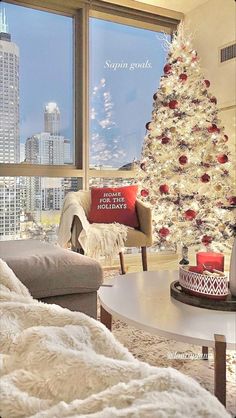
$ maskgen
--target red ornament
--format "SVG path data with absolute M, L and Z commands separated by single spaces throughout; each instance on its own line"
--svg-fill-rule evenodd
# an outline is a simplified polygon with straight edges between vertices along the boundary
M 215 104 L 217 104 L 217 100 L 216 97 L 211 97 L 210 101 Z
M 146 165 L 144 162 L 140 164 L 140 168 L 144 171 L 145 171 Z
M 217 126 L 216 124 L 212 124 L 211 126 L 207 128 L 208 132 L 211 133 L 219 133 L 220 131 L 220 130 Z
M 207 246 L 212 242 L 212 237 L 207 235 L 205 235 L 201 238 L 203 239 L 201 240 L 204 245 Z
M 179 79 L 183 82 L 185 82 L 186 81 L 188 77 L 187 78 L 187 74 L 183 73 L 182 72 L 179 76 Z
M 204 80 L 205 85 L 208 89 L 210 86 L 210 81 L 208 80 Z
M 236 196 L 232 196 L 227 199 L 230 205 L 234 205 L 232 206 L 236 205 Z
M 179 162 L 181 165 L 185 165 L 188 161 L 188 160 L 187 156 L 183 155 L 182 154 L 179 158 Z
M 185 211 L 184 215 L 186 220 L 190 220 L 191 221 L 195 218 L 197 214 L 194 210 L 188 209 L 189 210 Z
M 165 136 L 164 138 L 163 136 L 161 140 L 162 144 L 166 144 L 170 142 L 170 138 Z
M 167 184 L 163 184 L 162 186 L 161 184 L 159 188 L 160 192 L 160 193 L 165 194 L 167 194 L 169 191 L 169 186 Z
M 177 100 L 171 100 L 168 105 L 169 105 L 169 108 L 172 109 L 176 109 L 177 108 L 179 104 Z
M 166 64 L 164 67 L 164 73 L 166 74 L 170 74 L 172 70 L 172 66 L 170 64 Z
M 147 122 L 145 126 L 147 130 L 151 130 L 150 126 L 151 122 L 149 122 L 151 121 Z
M 210 177 L 206 172 L 205 174 L 201 176 L 201 181 L 204 183 L 208 183 L 210 181 Z
M 223 164 L 227 162 L 228 162 L 228 156 L 225 154 L 219 154 L 217 157 L 217 161 L 221 164 Z
M 143 197 L 147 197 L 149 195 L 149 191 L 145 189 L 142 189 L 141 192 L 141 196 Z
M 164 238 L 168 236 L 170 233 L 169 229 L 165 227 L 162 227 L 159 231 L 159 235 Z

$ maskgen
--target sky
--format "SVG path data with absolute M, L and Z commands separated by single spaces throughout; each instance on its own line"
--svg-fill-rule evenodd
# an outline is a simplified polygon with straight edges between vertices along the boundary
M 163 45 L 163 34 L 156 32 L 119 24 L 90 17 L 90 93 L 102 78 L 106 78 L 106 86 L 112 96 L 114 119 L 125 142 L 126 156 L 122 164 L 139 158 L 145 133 L 145 125 L 151 118 L 153 101 L 152 96 L 157 89 L 167 53 Z M 12 39 L 18 46 L 20 50 L 20 139 L 23 144 L 30 135 L 43 131 L 43 112 L 45 104 L 50 101 L 55 101 L 59 106 L 61 113 L 61 134 L 73 141 L 73 19 L 71 18 L 2 2 L 2 6 L 6 11 L 7 19 Z

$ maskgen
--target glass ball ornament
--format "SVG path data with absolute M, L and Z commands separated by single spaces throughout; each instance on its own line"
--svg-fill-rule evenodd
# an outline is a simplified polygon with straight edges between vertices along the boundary
M 168 228 L 164 227 L 162 227 L 159 231 L 159 235 L 163 238 L 167 237 L 170 233 L 170 230 Z
M 225 154 L 220 154 L 217 156 L 217 160 L 220 164 L 224 164 L 228 162 L 228 156 Z
M 169 186 L 166 184 L 162 184 L 161 186 L 160 184 L 159 190 L 161 194 L 167 194 L 169 191 Z
M 170 142 L 170 138 L 166 136 L 164 136 L 164 138 L 163 136 L 161 140 L 162 144 L 168 144 Z
M 166 64 L 164 67 L 163 72 L 164 70 L 164 74 L 170 74 L 172 71 L 172 66 L 170 64 Z
M 147 197 L 149 195 L 149 191 L 146 189 L 142 189 L 141 192 L 141 196 L 143 197 Z
M 170 109 L 176 109 L 177 108 L 179 104 L 177 100 L 171 100 L 168 105 Z
M 179 76 L 179 80 L 183 82 L 185 82 L 186 81 L 188 77 L 187 74 L 183 73 L 182 72 Z
M 202 175 L 201 178 L 201 182 L 206 183 L 208 183 L 210 180 L 210 176 L 206 173 Z
M 208 80 L 204 80 L 204 83 L 207 88 L 211 87 L 210 86 L 210 81 Z
M 197 215 L 196 211 L 192 210 L 193 209 L 189 209 L 185 211 L 184 216 L 186 220 L 192 221 Z
M 187 164 L 188 160 L 187 156 L 183 155 L 182 154 L 179 158 L 179 162 L 182 166 L 183 165 Z

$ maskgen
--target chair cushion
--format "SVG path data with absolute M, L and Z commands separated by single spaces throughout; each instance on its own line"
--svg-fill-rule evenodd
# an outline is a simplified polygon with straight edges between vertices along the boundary
M 113 188 L 91 188 L 91 206 L 90 211 L 88 216 L 89 222 L 94 223 L 111 223 L 115 222 L 136 228 L 140 225 L 139 224 L 135 205 L 138 186 L 125 186 L 127 187 Z
M 60 247 L 37 240 L 18 240 L 16 241 L 4 241 L 0 242 L 0 256 L 10 267 L 21 281 L 29 290 L 34 297 L 41 298 L 68 294 L 93 292 L 97 290 L 102 282 L 103 275 L 101 266 L 98 262 L 90 258 Z

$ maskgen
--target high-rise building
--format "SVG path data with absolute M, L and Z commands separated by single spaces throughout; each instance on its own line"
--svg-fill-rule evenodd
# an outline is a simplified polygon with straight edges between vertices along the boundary
M 54 102 L 50 102 L 45 105 L 44 114 L 44 132 L 48 132 L 52 135 L 56 135 L 56 136 L 60 135 L 60 111 L 58 105 Z
M 20 147 L 19 134 L 19 49 L 17 45 L 11 41 L 11 34 L 9 33 L 8 26 L 4 9 L 0 11 L 0 163 L 19 163 L 19 151 Z M 0 239 L 17 238 L 20 230 L 20 188 L 18 179 L 6 177 L 2 177 L 0 184 Z
M 38 134 L 35 134 L 26 140 L 25 149 L 25 161 L 31 163 L 35 164 L 56 165 L 60 165 L 64 164 L 64 137 L 59 135 L 52 135 L 46 132 L 42 132 Z

